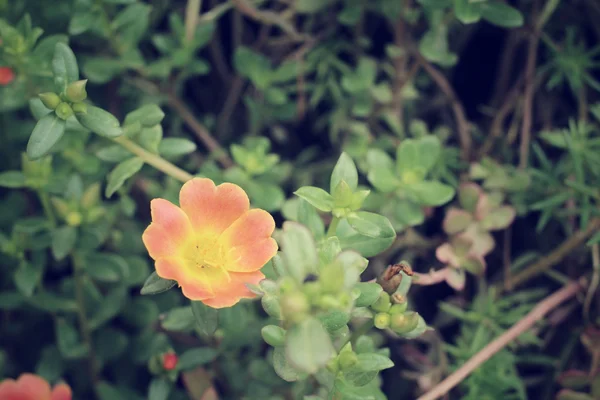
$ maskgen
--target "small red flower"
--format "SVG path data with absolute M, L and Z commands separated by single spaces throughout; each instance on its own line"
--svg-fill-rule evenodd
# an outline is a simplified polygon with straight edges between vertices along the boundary
M 5 86 L 3 85 L 7 85 L 14 80 L 15 76 L 15 75 L 12 69 L 8 67 L 0 67 L 0 85 Z
M 178 362 L 178 358 L 176 354 L 174 353 L 167 353 L 163 355 L 163 368 L 168 371 L 175 369 Z

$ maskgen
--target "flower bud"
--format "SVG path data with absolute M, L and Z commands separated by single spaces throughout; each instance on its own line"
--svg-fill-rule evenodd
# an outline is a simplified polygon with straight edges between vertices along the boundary
M 340 303 L 338 298 L 332 295 L 326 294 L 327 295 L 323 295 L 317 299 L 316 304 L 321 308 L 325 310 L 337 309 L 340 308 Z
M 60 98 L 56 93 L 50 92 L 46 92 L 38 95 L 38 96 L 46 108 L 53 110 L 57 108 L 57 106 L 61 103 L 61 99 Z
M 310 305 L 306 297 L 303 293 L 299 292 L 294 292 L 283 295 L 280 300 L 281 311 L 284 319 L 293 322 L 298 322 L 302 320 L 310 309 Z
M 72 106 L 74 113 L 79 114 L 86 114 L 87 112 L 87 106 L 86 104 L 82 102 L 77 102 L 79 103 L 74 103 Z
M 174 370 L 176 367 L 178 362 L 178 358 L 176 354 L 172 352 L 168 353 L 165 353 L 162 357 L 162 365 L 165 370 L 168 371 Z
M 62 102 L 56 107 L 55 111 L 57 116 L 62 119 L 65 120 L 74 115 L 73 109 L 66 102 Z
M 85 88 L 88 80 L 79 80 L 68 85 L 66 91 L 66 95 L 67 99 L 74 103 L 84 101 L 87 97 L 87 93 Z
M 419 315 L 414 312 L 409 312 L 404 314 L 395 314 L 391 316 L 390 327 L 395 333 L 400 334 L 408 333 L 417 327 L 419 320 Z
M 342 352 L 338 357 L 338 363 L 339 367 L 343 370 L 351 368 L 358 363 L 358 359 L 356 354 L 352 351 L 347 351 L 349 352 Z
M 0 86 L 3 86 L 7 85 L 13 81 L 15 77 L 14 71 L 11 68 L 7 67 L 0 67 Z
M 390 308 L 389 313 L 391 315 L 399 314 L 403 314 L 406 311 L 408 303 L 406 302 L 403 303 L 395 304 Z
M 376 328 L 381 329 L 385 329 L 390 326 L 390 321 L 391 319 L 390 314 L 383 312 L 376 314 L 374 318 L 374 324 Z
M 386 312 L 390 309 L 391 305 L 390 300 L 390 295 L 386 292 L 382 292 L 377 300 L 372 304 L 371 308 L 376 311 L 381 312 Z
M 77 212 L 78 211 L 73 211 L 68 214 L 67 215 L 65 219 L 68 225 L 74 227 L 78 226 L 81 224 L 83 219 L 81 213 Z
M 268 315 L 275 318 L 282 319 L 281 306 L 276 296 L 272 294 L 267 293 L 262 297 L 261 302 L 263 308 Z

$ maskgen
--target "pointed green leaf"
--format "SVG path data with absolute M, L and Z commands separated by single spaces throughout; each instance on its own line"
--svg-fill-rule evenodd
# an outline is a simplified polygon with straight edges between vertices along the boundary
M 65 121 L 61 119 L 53 113 L 51 113 L 41 118 L 37 123 L 29 139 L 27 146 L 27 155 L 32 159 L 37 159 L 49 153 L 52 148 L 64 134 L 66 125 Z

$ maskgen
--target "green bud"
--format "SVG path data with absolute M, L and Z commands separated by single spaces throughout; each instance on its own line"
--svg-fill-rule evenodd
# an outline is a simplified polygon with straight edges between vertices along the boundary
M 284 319 L 293 322 L 298 322 L 303 320 L 310 308 L 310 305 L 305 295 L 301 292 L 294 292 L 283 295 L 280 300 L 281 311 Z
M 327 310 L 336 309 L 340 308 L 340 304 L 339 299 L 335 296 L 327 294 L 326 294 L 317 299 L 316 304 L 322 309 Z
M 72 211 L 67 215 L 65 219 L 68 225 L 73 227 L 77 227 L 78 226 L 82 223 L 83 219 L 81 213 L 80 213 L 76 211 Z
M 66 219 L 70 212 L 71 212 L 71 208 L 67 202 L 64 199 L 56 197 L 52 197 L 54 198 L 51 198 L 51 202 L 61 218 Z
M 84 192 L 81 198 L 81 202 L 80 203 L 83 208 L 89 208 L 99 203 L 100 197 L 100 183 L 96 182 L 88 187 Z
M 56 107 L 55 111 L 57 116 L 62 119 L 65 120 L 74 115 L 73 109 L 70 107 L 68 103 L 62 102 Z
M 261 330 L 261 334 L 265 342 L 274 347 L 283 346 L 285 338 L 286 331 L 282 328 L 278 326 L 274 325 L 266 325 Z
M 391 316 L 390 327 L 395 333 L 400 334 L 404 334 L 409 332 L 413 330 L 417 327 L 419 320 L 419 315 L 415 312 L 409 312 L 404 314 L 395 314 Z
M 66 92 L 66 97 L 72 102 L 80 102 L 86 99 L 87 95 L 86 88 L 87 80 L 79 80 L 68 85 Z
M 57 108 L 57 106 L 61 103 L 61 99 L 60 98 L 56 93 L 50 92 L 45 92 L 47 93 L 42 93 L 38 95 L 38 96 L 44 105 L 45 106 L 49 109 L 53 110 Z
M 403 314 L 406 311 L 408 303 L 406 302 L 403 303 L 395 304 L 390 308 L 389 313 L 391 315 L 399 314 Z
M 335 375 L 336 374 L 339 372 L 339 368 L 338 359 L 337 357 L 332 359 L 327 363 L 326 367 L 331 373 Z
M 320 282 L 316 281 L 312 282 L 308 282 L 303 285 L 303 289 L 302 289 L 305 295 L 309 298 L 315 298 L 321 295 L 322 290 Z
M 87 112 L 87 106 L 86 104 L 82 102 L 77 102 L 79 103 L 74 103 L 72 106 L 73 111 L 77 114 L 86 114 Z
M 378 299 L 372 304 L 371 308 L 376 311 L 381 312 L 388 312 L 391 306 L 390 297 L 388 293 L 386 292 L 381 292 L 381 293 Z
M 374 318 L 374 324 L 376 328 L 381 329 L 385 329 L 390 326 L 390 321 L 391 319 L 390 314 L 382 312 L 377 314 L 376 314 Z
M 339 354 L 338 359 L 338 364 L 341 370 L 345 370 L 351 368 L 358 363 L 358 359 L 356 354 L 352 351 L 347 351 L 349 352 L 344 352 Z

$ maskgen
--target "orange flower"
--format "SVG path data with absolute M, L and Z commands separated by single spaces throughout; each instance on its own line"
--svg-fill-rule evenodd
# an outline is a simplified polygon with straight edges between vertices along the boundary
M 72 393 L 70 387 L 63 383 L 56 385 L 52 391 L 49 383 L 42 378 L 32 374 L 22 374 L 17 380 L 9 379 L 0 382 L 0 400 L 72 400 Z
M 156 272 L 161 278 L 176 280 L 187 298 L 200 301 L 209 306 L 216 308 L 229 307 L 239 302 L 240 298 L 253 298 L 254 294 L 247 289 L 245 283 L 256 284 L 265 277 L 260 270 L 277 252 L 277 243 L 271 237 L 275 227 L 274 220 L 268 212 L 260 209 L 249 210 L 249 200 L 245 192 L 237 185 L 226 183 L 216 186 L 211 179 L 195 178 L 182 185 L 179 198 L 181 209 L 164 199 L 154 199 L 151 203 L 152 222 L 143 235 L 143 241 L 150 255 L 155 261 Z
M 12 69 L 8 67 L 0 67 L 0 85 L 5 86 L 3 85 L 7 85 L 14 80 L 15 75 Z

